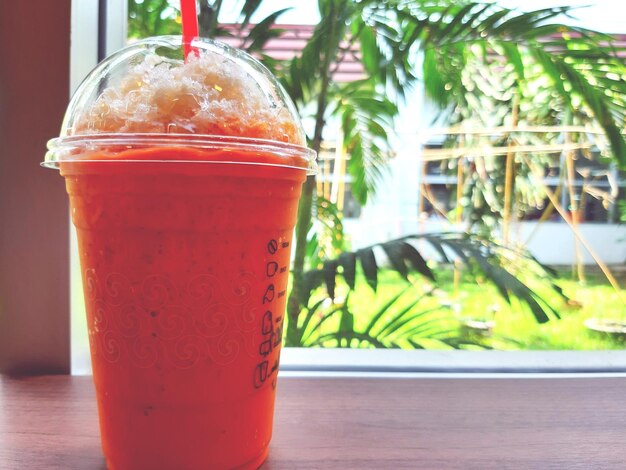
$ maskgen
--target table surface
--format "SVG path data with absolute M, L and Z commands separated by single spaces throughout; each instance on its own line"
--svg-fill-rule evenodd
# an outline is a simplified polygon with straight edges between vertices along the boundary
M 452 469 L 520 468 L 589 469 L 626 468 L 626 418 L 624 398 L 626 378 L 479 378 L 459 379 L 437 378 L 304 378 L 282 377 L 279 382 L 274 436 L 269 457 L 263 469 Z M 0 377 L 0 469 L 105 469 L 100 451 L 94 391 L 90 377 L 45 376 L 28 378 Z

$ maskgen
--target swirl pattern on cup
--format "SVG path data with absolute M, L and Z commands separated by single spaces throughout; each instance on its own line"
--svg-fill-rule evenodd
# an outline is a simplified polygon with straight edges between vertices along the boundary
M 93 304 L 93 329 L 94 333 L 105 333 L 108 329 L 108 323 L 107 306 L 105 302 L 101 299 L 96 299 Z
M 157 344 L 153 337 L 136 336 L 132 342 L 131 353 L 131 360 L 136 367 L 143 368 L 151 367 L 156 364 L 159 357 Z
M 128 300 L 131 295 L 131 287 L 130 280 L 125 276 L 119 273 L 111 273 L 106 278 L 104 285 L 104 297 L 107 304 L 116 306 L 128 301 Z
M 218 279 L 214 276 L 206 274 L 201 274 L 191 279 L 187 285 L 186 292 L 189 304 L 193 306 L 204 306 L 215 301 L 215 286 L 218 285 Z
M 228 303 L 234 305 L 242 305 L 249 301 L 251 296 L 252 285 L 255 280 L 254 274 L 247 272 L 241 272 L 238 279 L 237 279 L 229 286 L 223 290 L 224 296 Z
M 119 339 L 117 334 L 112 330 L 108 330 L 103 332 L 101 338 L 101 348 L 102 356 L 107 362 L 112 363 L 118 362 L 121 356 L 121 351 L 122 345 Z
M 198 336 L 192 335 L 187 335 L 175 341 L 174 348 L 174 353 L 171 357 L 174 364 L 178 367 L 184 369 L 193 367 L 201 359 L 207 357 L 208 346 L 205 340 Z
M 242 348 L 241 347 L 245 342 L 244 336 L 240 333 L 232 332 L 229 334 L 224 335 L 211 344 L 210 353 L 214 362 L 220 365 L 226 365 L 234 362 Z
M 128 338 L 136 337 L 139 333 L 141 324 L 140 320 L 141 314 L 141 309 L 136 303 L 129 303 L 110 310 L 115 321 L 115 325 L 121 336 Z
M 151 311 L 150 315 L 154 317 L 154 323 L 155 331 L 159 338 L 168 339 L 174 339 L 179 338 L 185 334 L 186 326 L 186 320 L 190 318 L 192 314 L 192 310 L 184 305 L 167 305 L 156 311 Z
M 93 301 L 99 297 L 98 286 L 99 285 L 95 269 L 86 269 L 84 279 L 86 296 L 88 301 Z
M 255 358 L 257 354 L 256 338 L 261 310 L 254 302 L 253 287 L 257 281 L 253 273 L 242 273 L 233 281 L 226 281 L 207 274 L 196 275 L 187 282 L 174 282 L 171 277 L 161 274 L 149 276 L 139 281 L 131 279 L 118 273 L 100 273 L 97 268 L 85 269 L 86 296 L 88 311 L 88 328 L 92 357 L 100 357 L 109 363 L 117 363 L 124 354 L 136 368 L 149 368 L 159 364 L 181 369 L 188 369 L 202 362 L 223 366 L 234 362 L 239 357 Z
M 209 338 L 213 338 L 221 336 L 226 330 L 228 326 L 228 309 L 227 305 L 220 303 L 216 303 L 204 309 L 200 316 L 195 319 L 195 327 L 200 335 Z
M 163 275 L 150 275 L 141 282 L 140 297 L 140 301 L 144 307 L 151 310 L 160 308 L 167 303 L 175 302 L 176 294 L 174 283 L 167 277 Z

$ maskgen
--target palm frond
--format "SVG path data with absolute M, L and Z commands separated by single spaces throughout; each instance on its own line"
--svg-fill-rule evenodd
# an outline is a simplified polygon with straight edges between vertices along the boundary
M 428 265 L 426 258 L 439 263 L 457 259 L 475 276 L 480 275 L 492 283 L 505 301 L 510 304 L 517 303 L 526 307 L 538 322 L 543 323 L 552 318 L 560 318 L 557 310 L 525 281 L 524 272 L 546 282 L 547 289 L 555 293 L 564 300 L 568 299 L 554 281 L 554 273 L 540 264 L 530 255 L 518 253 L 488 240 L 472 235 L 453 233 L 414 235 L 378 244 L 340 255 L 345 257 L 350 256 L 356 266 L 360 266 L 367 282 L 374 291 L 377 287 L 378 273 L 381 269 L 391 269 L 407 280 L 409 273 L 419 274 L 436 286 L 438 279 Z M 334 298 L 336 276 L 345 276 L 345 271 L 340 270 L 338 260 L 327 260 L 315 279 L 319 282 L 318 286 L 325 282 L 330 298 Z M 386 255 L 381 258 L 379 250 Z M 349 284 L 353 284 L 351 278 Z
M 572 95 L 580 96 L 590 115 L 605 132 L 615 158 L 622 166 L 626 166 L 626 141 L 622 132 L 626 114 L 626 66 L 620 57 L 626 52 L 625 46 L 615 44 L 610 36 L 582 28 L 567 26 L 553 21 L 570 11 L 569 7 L 548 8 L 522 13 L 492 4 L 466 3 L 451 9 L 446 1 L 426 11 L 416 6 L 402 10 L 400 14 L 404 21 L 411 21 L 421 25 L 419 45 L 424 54 L 422 69 L 427 94 L 445 111 L 452 104 L 463 106 L 468 100 L 472 101 L 471 84 L 464 83 L 468 56 L 474 61 L 480 60 L 486 65 L 493 62 L 499 55 L 505 57 L 513 67 L 509 72 L 515 74 L 518 81 L 523 81 L 530 65 L 524 58 L 525 55 L 532 57 L 550 79 L 561 101 L 573 110 Z M 477 56 L 475 46 L 483 47 L 484 53 Z
M 330 113 L 338 116 L 341 120 L 343 132 L 343 144 L 347 153 L 350 157 L 347 163 L 347 172 L 352 177 L 351 188 L 353 194 L 358 201 L 364 205 L 372 194 L 383 176 L 391 149 L 389 143 L 388 129 L 393 128 L 393 121 L 399 112 L 397 106 L 381 92 L 376 90 L 375 84 L 371 81 L 363 80 L 334 88 L 328 96 L 332 104 Z
M 243 49 L 250 53 L 261 51 L 269 40 L 278 37 L 284 33 L 284 29 L 275 27 L 276 19 L 292 8 L 285 8 L 272 13 L 257 24 L 250 30 L 247 37 L 242 46 Z
M 312 347 L 390 348 L 423 349 L 426 344 L 443 349 L 465 346 L 469 344 L 480 347 L 480 344 L 465 340 L 459 336 L 460 326 L 446 306 L 439 305 L 434 307 L 423 306 L 421 302 L 426 296 L 415 298 L 414 289 L 410 286 L 400 290 L 393 297 L 378 308 L 374 313 L 371 320 L 364 326 L 356 326 L 354 313 L 350 311 L 349 296 L 341 305 L 334 305 L 325 310 L 323 300 L 316 303 L 302 316 L 303 321 L 299 322 L 300 339 L 299 346 Z

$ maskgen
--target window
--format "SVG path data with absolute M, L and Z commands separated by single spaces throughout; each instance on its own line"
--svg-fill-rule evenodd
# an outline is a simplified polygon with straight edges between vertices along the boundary
M 400 155 L 400 162 L 391 173 L 391 178 L 410 171 L 421 181 L 418 185 L 402 185 L 387 177 L 385 189 L 394 194 L 380 196 L 384 203 L 361 206 L 352 193 L 352 181 L 345 171 L 345 166 L 350 157 L 329 146 L 320 153 L 320 170 L 317 193 L 338 206 L 343 216 L 348 237 L 354 237 L 353 248 L 361 248 L 368 243 L 358 241 L 357 235 L 372 236 L 374 224 L 384 225 L 380 229 L 391 236 L 418 235 L 429 231 L 427 225 L 430 220 L 459 222 L 453 215 L 458 195 L 456 171 L 445 170 L 439 163 L 429 162 L 423 165 L 419 162 L 420 149 L 413 149 L 415 160 Z M 437 353 L 406 351 L 388 351 L 286 350 L 282 358 L 286 368 L 348 368 L 348 362 L 357 370 L 443 370 L 449 367 L 460 370 L 497 369 L 517 370 L 539 368 L 545 359 L 539 353 L 524 357 L 524 365 L 508 354 L 484 352 L 476 366 L 474 356 L 467 356 L 465 352 L 449 351 Z M 560 200 L 563 207 L 572 207 L 572 200 L 580 207 L 581 232 L 592 221 L 612 226 L 618 217 L 617 206 L 624 196 L 623 181 L 612 167 L 588 165 L 582 157 L 575 164 L 574 198 L 561 189 Z M 99 54 L 117 49 L 125 40 L 125 29 L 118 26 L 124 23 L 126 2 L 108 2 L 106 11 L 100 10 L 100 18 L 93 13 L 98 10 L 82 2 L 75 2 L 75 18 L 82 17 L 75 31 L 72 76 L 74 84 L 95 64 Z M 555 246 L 544 241 L 566 240 L 566 227 L 556 213 L 549 215 L 541 229 L 550 232 L 540 240 L 532 224 L 544 215 L 548 203 L 543 197 L 519 216 L 515 233 L 521 238 L 535 240 L 528 248 L 541 260 L 541 251 L 532 251 L 546 246 L 547 263 L 565 266 L 572 265 L 576 242 L 570 234 L 567 240 L 569 258 L 550 258 L 555 252 Z M 88 343 L 85 332 L 79 271 L 73 259 L 72 328 L 73 371 L 84 372 L 89 367 Z M 555 370 L 561 367 L 574 369 L 603 370 L 607 356 L 603 354 L 571 355 L 555 354 Z M 620 240 L 623 229 L 614 226 L 611 242 L 616 248 L 606 248 L 607 256 L 615 256 L 618 262 L 626 258 Z M 479 308 L 486 308 L 477 298 L 481 296 L 480 285 L 475 292 L 461 299 L 455 298 L 444 310 L 454 313 L 455 305 L 473 303 Z M 363 70 L 354 59 L 337 72 L 346 81 L 362 78 Z M 545 184 L 554 194 L 559 191 L 560 167 L 554 166 L 546 171 Z M 543 330 L 533 329 L 539 337 L 533 345 L 538 346 L 548 336 L 553 340 L 561 334 L 561 328 L 573 328 L 573 322 L 556 325 L 549 335 Z M 301 48 L 312 28 L 296 27 L 287 34 L 292 45 L 298 43 Z M 609 343 L 592 336 L 587 347 L 602 349 Z M 99 43 L 93 35 L 99 20 L 106 33 Z M 515 320 L 525 327 L 534 328 L 532 317 L 520 316 Z M 451 286 L 456 275 L 454 265 L 442 274 Z M 611 354 L 618 367 L 626 368 L 621 353 Z M 295 54 L 297 49 L 286 51 L 274 44 L 276 54 Z M 481 340 L 489 342 L 491 332 L 478 331 L 471 334 L 484 335 Z M 437 295 L 455 295 L 452 289 L 436 291 Z M 394 284 L 396 279 L 391 274 L 380 282 Z M 596 231 L 593 236 L 606 237 L 607 231 Z M 593 273 L 592 282 L 601 277 Z M 499 361 L 514 361 L 507 366 Z M 614 343 L 615 349 L 621 349 L 620 344 Z M 439 364 L 434 357 L 444 358 Z M 590 227 L 588 238 L 595 227 Z M 386 241 L 382 236 L 375 240 Z M 562 346 L 555 342 L 554 348 Z

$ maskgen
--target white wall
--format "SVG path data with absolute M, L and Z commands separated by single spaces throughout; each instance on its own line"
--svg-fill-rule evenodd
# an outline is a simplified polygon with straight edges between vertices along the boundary
M 565 223 L 551 222 L 545 222 L 540 225 L 532 238 L 527 242 L 529 236 L 536 226 L 537 222 L 521 222 L 512 227 L 511 234 L 521 242 L 525 242 L 528 249 L 543 263 L 550 265 L 564 265 L 571 264 L 575 258 L 575 237 L 573 232 Z M 579 224 L 579 230 L 582 237 L 591 245 L 592 249 L 601 260 L 608 264 L 624 264 L 626 260 L 626 225 L 591 223 Z M 581 247 L 582 256 L 584 264 L 596 264 L 588 251 Z

